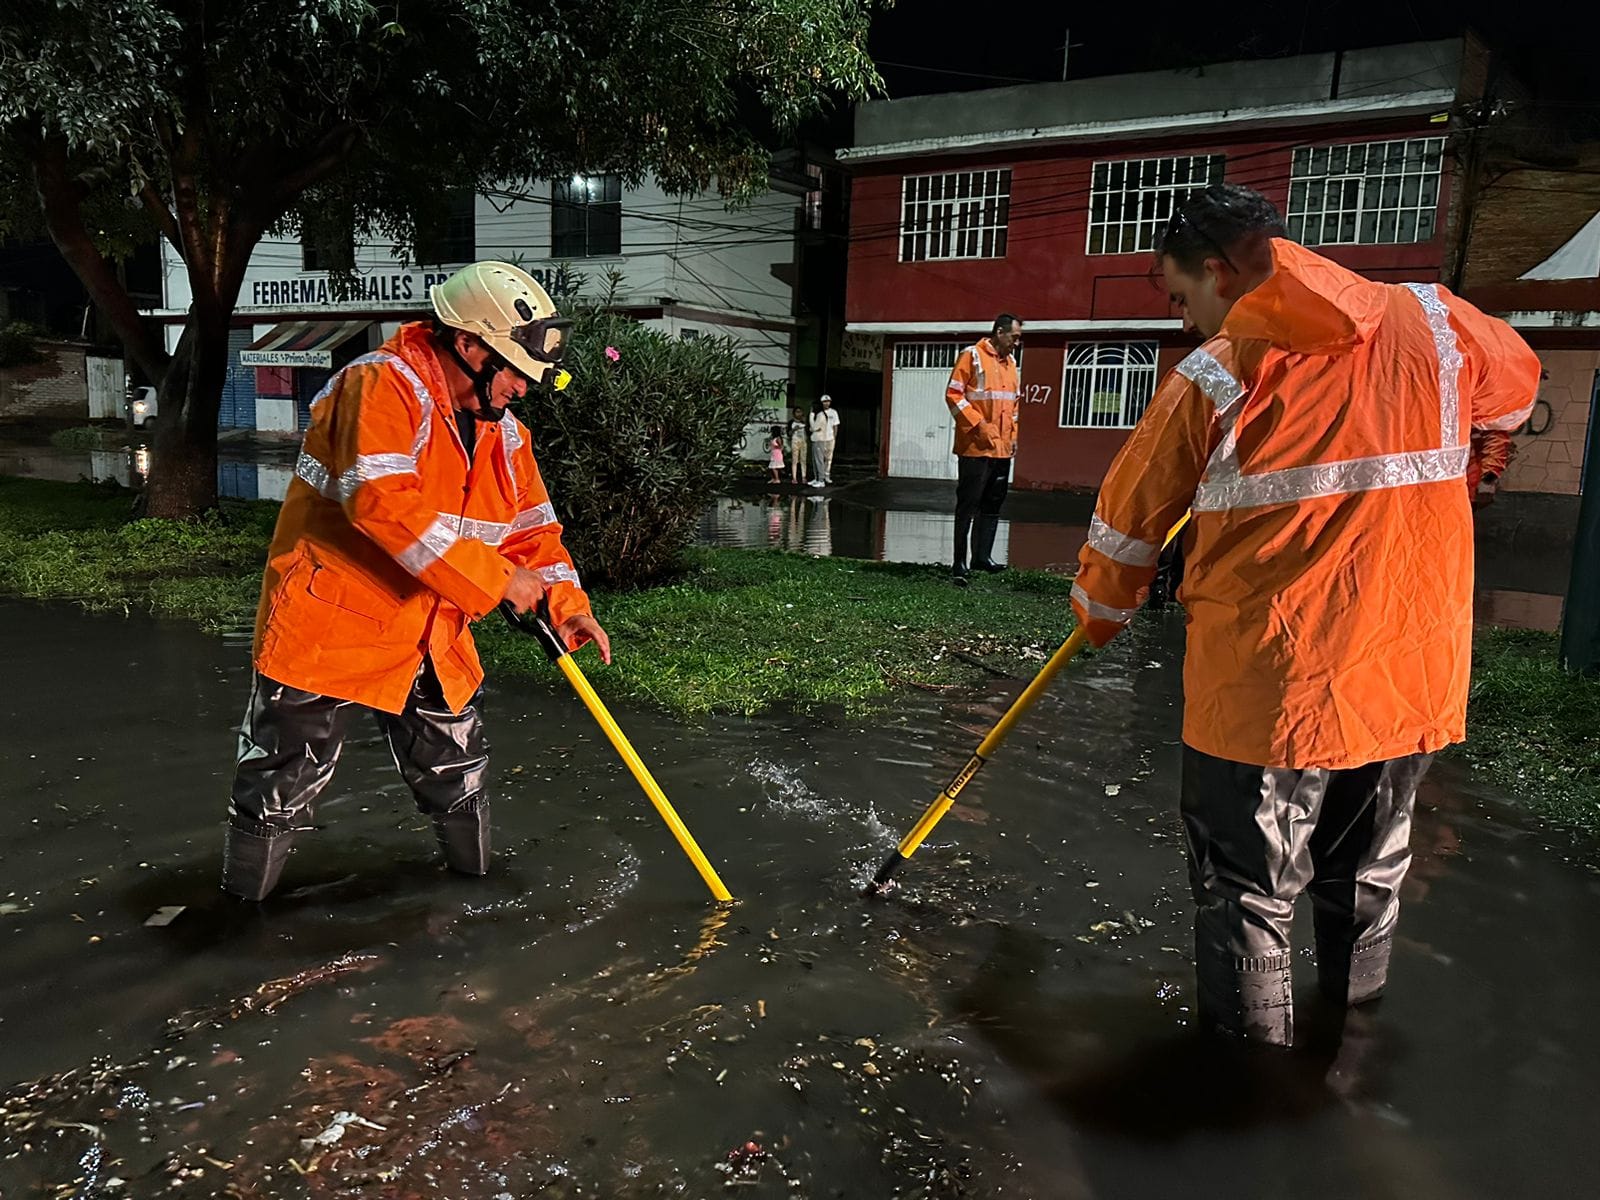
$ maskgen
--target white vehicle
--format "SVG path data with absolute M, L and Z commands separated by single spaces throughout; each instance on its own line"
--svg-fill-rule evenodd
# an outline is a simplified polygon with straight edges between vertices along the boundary
M 136 428 L 142 429 L 154 424 L 158 415 L 157 391 L 154 387 L 145 386 L 130 389 L 128 400 L 128 414 L 131 424 Z

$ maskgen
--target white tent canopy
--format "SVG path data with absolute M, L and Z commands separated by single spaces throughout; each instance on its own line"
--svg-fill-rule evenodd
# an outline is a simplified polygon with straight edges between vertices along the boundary
M 1521 276 L 1525 280 L 1568 280 L 1600 277 L 1600 213 L 1596 213 L 1572 238 L 1547 259 Z

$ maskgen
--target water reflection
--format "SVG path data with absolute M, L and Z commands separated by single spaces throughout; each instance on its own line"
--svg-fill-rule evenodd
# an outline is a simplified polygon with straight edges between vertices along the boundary
M 699 544 L 731 547 L 776 549 L 819 556 L 845 556 L 896 562 L 948 563 L 952 552 L 954 521 L 953 513 L 880 509 L 842 499 L 818 496 L 771 494 L 755 498 L 720 497 L 703 515 L 696 534 Z M 1079 525 L 1001 520 L 996 537 L 995 557 L 1018 567 L 1064 572 L 1070 570 L 1087 535 L 1087 527 Z
M 1559 629 L 1563 611 L 1563 597 L 1559 595 L 1501 589 L 1480 590 L 1475 597 L 1474 612 L 1476 623 L 1510 629 L 1523 629 L 1552 632 Z
M 48 445 L 0 445 L 0 474 L 68 482 L 83 480 L 114 482 L 129 489 L 141 489 L 148 479 L 153 460 L 151 445 L 140 442 L 125 447 L 69 449 Z M 230 499 L 283 501 L 294 472 L 290 462 L 221 457 L 218 464 L 219 495 Z

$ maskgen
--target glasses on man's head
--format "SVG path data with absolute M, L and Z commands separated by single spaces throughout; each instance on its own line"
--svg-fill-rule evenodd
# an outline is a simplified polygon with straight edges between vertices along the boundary
M 1162 240 L 1163 253 L 1174 237 L 1180 236 L 1183 229 L 1187 226 L 1204 242 L 1216 251 L 1217 255 L 1231 268 L 1237 270 L 1227 252 L 1220 242 L 1206 230 L 1200 221 L 1183 208 L 1179 208 L 1173 215 L 1168 224 Z

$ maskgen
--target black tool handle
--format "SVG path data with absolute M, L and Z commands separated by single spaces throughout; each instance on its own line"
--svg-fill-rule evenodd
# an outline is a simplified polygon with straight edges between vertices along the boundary
M 518 631 L 536 637 L 552 663 L 558 661 L 569 653 L 567 646 L 555 630 L 551 622 L 547 603 L 542 599 L 537 609 L 527 613 L 518 613 L 507 600 L 498 605 L 499 610 L 509 624 Z

